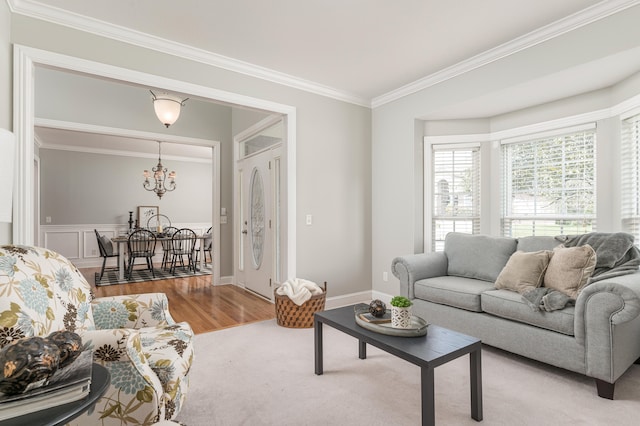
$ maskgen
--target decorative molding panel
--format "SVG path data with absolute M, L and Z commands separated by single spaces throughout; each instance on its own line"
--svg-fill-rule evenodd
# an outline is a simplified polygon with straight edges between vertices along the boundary
M 77 268 L 101 267 L 102 261 L 94 230 L 97 229 L 100 234 L 111 238 L 126 233 L 127 226 L 111 224 L 84 224 L 80 225 L 40 225 L 40 240 L 45 248 L 56 252 L 68 258 Z M 173 225 L 179 228 L 185 227 L 192 229 L 199 235 L 206 231 L 211 225 L 202 223 L 179 223 Z M 156 255 L 153 263 L 160 263 L 162 259 L 162 248 L 159 242 L 156 247 Z M 107 267 L 116 266 L 116 258 L 107 259 Z M 117 250 L 118 244 L 114 244 L 114 250 Z

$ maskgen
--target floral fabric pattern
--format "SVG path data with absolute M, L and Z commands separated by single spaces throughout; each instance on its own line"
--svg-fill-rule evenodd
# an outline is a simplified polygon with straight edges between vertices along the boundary
M 129 315 L 125 306 L 114 301 L 109 301 L 107 302 L 101 303 L 95 306 L 93 312 L 94 316 L 94 320 L 98 329 L 105 329 L 122 328 L 126 323 Z
M 172 419 L 177 415 L 188 391 L 188 375 L 193 359 L 193 333 L 188 323 L 176 323 L 170 315 L 166 295 L 154 293 L 94 299 L 89 284 L 70 261 L 57 253 L 42 248 L 10 245 L 0 247 L 0 348 L 25 337 L 45 336 L 56 330 L 74 331 L 82 336 L 84 346 L 93 351 L 94 361 L 105 366 L 111 372 L 111 384 L 96 406 L 69 424 L 74 425 L 97 424 L 104 425 L 151 425 L 162 419 Z
M 54 331 L 65 329 L 79 333 L 94 328 L 93 318 L 87 309 L 78 309 L 83 303 L 86 307 L 92 298 L 90 286 L 74 266 L 66 258 L 52 251 L 35 247 L 6 245 L 0 247 L 0 330 L 11 330 L 24 338 L 38 335 L 45 336 Z M 0 348 L 11 342 L 0 337 Z
M 157 327 L 141 329 L 141 344 L 149 364 L 160 380 L 164 389 L 165 394 L 168 395 L 176 415 L 185 399 L 188 389 L 188 373 L 193 361 L 193 347 L 192 343 L 193 333 L 188 323 L 181 322 L 168 327 Z M 173 419 L 173 415 L 167 412 L 167 419 Z

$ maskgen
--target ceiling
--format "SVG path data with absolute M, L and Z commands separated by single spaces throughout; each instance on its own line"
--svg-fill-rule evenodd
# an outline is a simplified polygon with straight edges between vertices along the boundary
M 490 52 L 515 46 L 514 42 L 534 44 L 549 34 L 557 35 L 640 2 L 631 0 L 457 0 L 453 1 L 431 0 L 306 0 L 206 0 L 125 0 L 102 2 L 79 0 L 8 0 L 13 11 L 52 20 L 99 33 L 117 35 L 122 39 L 145 42 L 150 45 L 165 41 L 168 49 L 180 47 L 201 53 L 210 53 L 212 58 L 231 68 L 240 67 L 246 72 L 272 73 L 273 78 L 290 78 L 367 103 L 420 80 L 484 55 L 490 60 Z
M 367 106 L 376 106 L 420 89 L 420 83 L 456 75 L 469 70 L 472 64 L 487 63 L 640 3 L 640 0 L 449 0 L 306 0 L 181 0 L 121 0 L 106 2 L 79 0 L 7 0 L 12 11 L 172 53 L 201 58 L 214 65 Z M 489 117 L 610 86 L 640 71 L 640 47 L 552 75 L 547 75 L 481 98 L 463 101 L 420 118 L 432 120 Z M 50 144 L 80 144 L 88 135 L 38 129 L 39 136 Z

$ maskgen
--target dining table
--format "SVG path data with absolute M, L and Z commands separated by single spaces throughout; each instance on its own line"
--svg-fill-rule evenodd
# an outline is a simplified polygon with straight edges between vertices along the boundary
M 110 239 L 116 245 L 119 254 L 118 259 L 118 280 L 125 280 L 125 267 L 124 262 L 125 254 L 127 251 L 128 235 L 120 235 Z M 201 235 L 196 235 L 196 240 L 200 241 L 199 248 L 199 259 L 198 266 L 200 270 L 203 270 L 205 265 L 205 246 L 207 241 L 213 237 L 209 234 L 205 234 Z M 156 242 L 168 241 L 172 240 L 172 236 L 164 234 L 156 234 Z

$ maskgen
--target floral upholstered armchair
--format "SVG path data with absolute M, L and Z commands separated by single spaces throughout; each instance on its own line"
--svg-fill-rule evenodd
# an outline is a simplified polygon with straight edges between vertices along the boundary
M 93 409 L 72 422 L 73 425 L 146 425 L 176 417 L 188 391 L 188 375 L 193 358 L 193 333 L 188 323 L 176 323 L 169 314 L 166 294 L 154 293 L 93 299 L 90 285 L 73 265 L 60 254 L 41 248 L 9 245 L 0 247 L 0 348 L 22 337 L 46 336 L 52 332 L 63 329 L 75 332 L 82 336 L 84 347 L 93 350 L 94 361 L 105 366 L 111 374 L 111 385 Z

